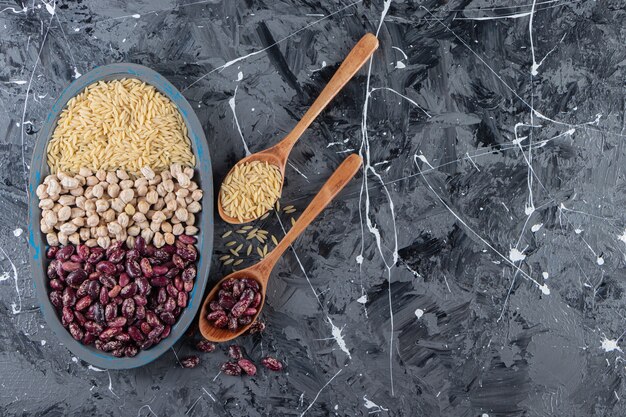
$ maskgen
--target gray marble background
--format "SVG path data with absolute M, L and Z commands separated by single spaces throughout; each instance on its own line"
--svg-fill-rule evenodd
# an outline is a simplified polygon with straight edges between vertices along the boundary
M 626 222 L 623 212 L 626 184 L 621 165 L 625 160 L 626 12 L 623 0 L 593 1 L 544 0 L 460 1 L 228 1 L 6 1 L 0 1 L 0 416 L 367 416 L 626 416 L 624 373 Z M 111 372 L 96 369 L 69 354 L 43 320 L 33 293 L 27 238 L 26 182 L 31 152 L 44 118 L 55 99 L 72 80 L 96 66 L 114 62 L 136 62 L 159 71 L 184 92 L 205 127 L 218 183 L 247 147 L 253 152 L 272 145 L 293 127 L 354 44 L 367 31 L 378 33 L 381 45 L 370 64 L 347 87 L 294 148 L 282 202 L 301 209 L 346 155 L 359 151 L 367 161 L 363 171 L 284 256 L 273 274 L 266 310 L 267 333 L 240 341 L 254 359 L 269 353 L 286 361 L 285 373 L 260 372 L 254 379 L 217 375 L 224 351 L 202 355 L 199 368 L 182 370 L 175 357 L 193 353 L 193 336 L 179 342 L 171 352 L 141 369 Z M 213 281 L 230 271 L 216 261 L 227 250 L 219 235 L 229 229 L 218 221 Z M 280 218 L 270 217 L 262 226 L 280 236 Z

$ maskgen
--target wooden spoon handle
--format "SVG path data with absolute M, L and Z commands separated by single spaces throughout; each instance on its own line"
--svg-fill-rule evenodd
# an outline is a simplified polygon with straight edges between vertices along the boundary
M 359 70 L 367 61 L 378 47 L 379 43 L 375 35 L 368 33 L 362 37 L 350 52 L 318 97 L 302 118 L 294 128 L 280 143 L 276 145 L 276 149 L 285 160 L 294 144 L 311 124 L 346 84 Z
M 342 163 L 338 168 L 330 177 L 300 216 L 296 222 L 272 252 L 268 254 L 264 260 L 257 265 L 258 269 L 267 272 L 272 270 L 275 264 L 284 252 L 307 227 L 312 222 L 355 175 L 362 163 L 362 158 L 356 154 L 351 154 Z

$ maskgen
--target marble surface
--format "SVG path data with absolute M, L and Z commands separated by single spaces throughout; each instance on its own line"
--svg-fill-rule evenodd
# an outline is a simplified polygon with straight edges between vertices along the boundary
M 626 14 L 623 0 L 593 1 L 308 1 L 281 0 L 211 1 L 4 1 L 0 3 L 0 412 L 4 416 L 367 416 L 622 416 L 626 414 L 624 378 L 626 219 L 623 213 L 626 185 L 623 171 L 625 127 Z M 301 210 L 346 154 L 361 153 L 367 162 L 361 173 L 286 254 L 274 272 L 264 315 L 267 332 L 240 341 L 253 359 L 269 353 L 286 361 L 285 373 L 260 372 L 255 378 L 232 378 L 217 373 L 225 352 L 202 354 L 198 369 L 181 369 L 176 358 L 195 353 L 189 337 L 149 366 L 134 370 L 111 372 L 94 368 L 69 354 L 44 322 L 33 294 L 27 239 L 26 179 L 33 145 L 48 109 L 70 81 L 98 65 L 116 62 L 137 62 L 159 71 L 185 93 L 206 129 L 217 183 L 238 158 L 271 145 L 293 127 L 352 46 L 366 31 L 377 32 L 381 45 L 370 64 L 347 87 L 294 148 L 282 203 Z M 218 221 L 212 280 L 230 271 L 216 260 L 227 251 L 219 235 L 230 229 Z M 289 227 L 289 215 L 272 216 L 261 225 L 280 237 L 281 225 Z

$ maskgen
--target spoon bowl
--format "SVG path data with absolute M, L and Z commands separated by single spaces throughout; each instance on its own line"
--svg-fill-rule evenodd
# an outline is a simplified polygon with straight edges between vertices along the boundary
M 362 158 L 355 153 L 346 158 L 338 168 L 330 177 L 300 216 L 293 226 L 273 250 L 263 259 L 258 263 L 247 268 L 230 274 L 219 281 L 206 297 L 201 308 L 199 323 L 199 329 L 204 338 L 210 341 L 219 343 L 234 339 L 245 332 L 256 320 L 264 305 L 268 282 L 273 268 L 284 252 L 317 216 L 324 209 L 355 175 L 362 163 Z M 233 278 L 252 278 L 260 285 L 261 301 L 250 324 L 240 327 L 235 331 L 214 326 L 207 318 L 210 302 L 215 300 L 223 282 Z
M 286 163 L 292 148 L 296 142 L 310 125 L 347 83 L 369 59 L 378 47 L 379 43 L 375 34 L 367 33 L 359 41 L 350 52 L 318 97 L 292 131 L 285 136 L 279 143 L 263 151 L 248 156 L 242 159 L 233 166 L 225 178 L 231 175 L 236 166 L 249 162 L 258 161 L 267 162 L 278 167 L 282 179 L 278 195 L 280 195 L 284 181 Z M 221 201 L 221 188 L 218 197 L 218 212 L 223 220 L 231 224 L 242 224 L 255 220 L 262 215 L 241 221 L 237 218 L 230 216 L 224 211 Z

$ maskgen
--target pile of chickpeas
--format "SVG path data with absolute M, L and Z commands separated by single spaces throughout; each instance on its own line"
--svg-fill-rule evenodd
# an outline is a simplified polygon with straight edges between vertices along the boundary
M 114 242 L 125 242 L 128 248 L 134 248 L 136 236 L 142 236 L 146 243 L 151 243 L 157 248 L 174 244 L 176 236 L 185 235 L 192 236 L 198 233 L 195 216 L 201 209 L 202 191 L 193 180 L 194 170 L 190 167 L 184 167 L 179 164 L 172 164 L 169 169 L 156 175 L 148 166 L 141 169 L 141 175 L 131 176 L 125 170 L 109 171 L 100 170 L 95 172 L 83 167 L 75 176 L 61 172 L 47 176 L 36 191 L 42 211 L 40 226 L 42 232 L 46 234 L 47 243 L 52 246 L 83 243 L 89 247 L 99 246 L 106 249 Z

